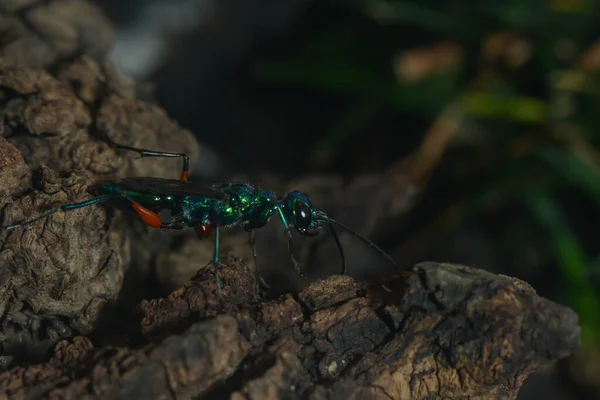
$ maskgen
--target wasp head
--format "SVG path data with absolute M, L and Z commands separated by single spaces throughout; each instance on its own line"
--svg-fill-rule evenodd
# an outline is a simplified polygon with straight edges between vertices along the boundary
M 307 195 L 298 191 L 294 191 L 287 194 L 281 201 L 280 206 L 289 225 L 294 227 L 300 234 L 307 236 L 316 236 L 319 232 L 321 228 L 317 215 L 318 214 Z

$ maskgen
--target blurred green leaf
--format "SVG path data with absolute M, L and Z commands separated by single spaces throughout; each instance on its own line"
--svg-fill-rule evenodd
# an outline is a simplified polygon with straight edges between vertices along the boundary
M 464 29 L 465 25 L 451 15 L 444 13 L 443 9 L 432 7 L 429 5 L 411 1 L 396 1 L 373 0 L 365 2 L 365 9 L 367 14 L 375 20 L 379 22 L 399 24 L 414 25 L 436 32 L 455 32 Z
M 395 84 L 391 96 L 391 102 L 394 107 L 406 110 L 413 110 L 427 115 L 436 116 L 444 106 L 454 99 L 460 87 L 463 70 L 462 68 L 454 67 L 442 72 L 431 75 L 416 84 Z
M 586 13 L 591 11 L 593 7 L 593 0 L 550 0 L 550 8 L 553 12 L 562 13 Z
M 592 196 L 595 202 L 600 206 L 600 178 L 595 170 L 585 162 L 568 151 L 568 149 L 555 146 L 540 146 L 534 150 L 534 155 L 542 161 L 543 163 L 551 168 L 553 173 L 559 176 L 562 180 L 580 188 Z
M 548 235 L 554 244 L 560 268 L 565 279 L 564 288 L 569 294 L 569 299 L 574 310 L 579 314 L 582 327 L 582 341 L 588 345 L 598 343 L 600 330 L 600 302 L 587 277 L 587 271 L 588 261 L 579 241 L 566 220 L 557 202 L 549 195 L 542 191 L 531 188 L 521 195 L 532 214 L 546 231 Z
M 522 123 L 541 123 L 546 121 L 548 114 L 548 105 L 543 101 L 535 98 L 523 96 L 508 96 L 491 92 L 469 92 L 462 96 L 463 104 L 466 110 L 471 116 L 481 118 L 492 118 L 507 119 Z
M 384 91 L 389 84 L 383 79 L 375 75 L 369 70 L 346 63 L 335 64 L 330 60 L 321 64 L 318 59 L 307 62 L 300 60 L 291 60 L 287 62 L 262 62 L 256 65 L 255 72 L 255 77 L 259 80 L 266 83 L 293 84 L 312 87 L 326 92 L 359 95 L 367 93 L 371 94 L 375 92 Z

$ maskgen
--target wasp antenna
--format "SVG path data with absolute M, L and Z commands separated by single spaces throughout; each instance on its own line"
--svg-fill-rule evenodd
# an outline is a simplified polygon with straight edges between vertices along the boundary
M 362 235 L 356 232 L 349 227 L 342 223 L 329 217 L 323 213 L 318 213 L 318 218 L 331 225 L 329 226 L 336 225 L 357 238 L 363 242 L 368 246 L 380 254 L 384 258 L 392 264 L 394 268 L 398 268 L 396 263 L 389 254 L 388 254 L 374 243 Z M 339 238 L 337 238 L 336 243 L 339 243 Z M 338 247 L 341 247 L 341 244 L 338 244 Z M 331 232 L 335 232 L 333 228 Z M 333 237 L 336 238 L 337 234 Z
M 109 195 L 104 195 L 82 202 L 78 203 L 74 203 L 65 205 L 51 209 L 30 220 L 26 221 L 16 224 L 5 226 L 0 226 L 0 231 L 6 231 L 26 227 L 34 223 L 52 215 L 53 214 L 60 211 L 68 211 L 86 207 L 95 204 L 107 201 L 115 196 L 111 194 Z
M 337 247 L 339 251 L 341 258 L 342 266 L 342 270 L 341 274 L 346 276 L 346 260 L 342 245 L 333 224 L 328 224 L 328 226 L 335 241 Z

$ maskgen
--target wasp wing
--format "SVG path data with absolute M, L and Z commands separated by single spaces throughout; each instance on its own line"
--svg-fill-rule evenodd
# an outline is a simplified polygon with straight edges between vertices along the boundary
M 167 179 L 151 177 L 134 177 L 123 179 L 118 183 L 123 189 L 136 192 L 160 195 L 189 196 L 196 196 L 225 201 L 229 199 L 228 195 L 214 186 L 209 184 L 185 181 L 174 179 Z

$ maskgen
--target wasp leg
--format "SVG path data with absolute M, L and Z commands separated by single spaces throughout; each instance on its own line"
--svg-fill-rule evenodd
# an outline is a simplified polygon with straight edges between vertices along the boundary
M 182 219 L 177 219 L 167 222 L 163 222 L 161 228 L 166 229 L 174 230 L 178 230 L 185 229 L 186 227 L 185 221 Z
M 93 199 L 78 203 L 69 204 L 51 209 L 43 213 L 37 217 L 30 220 L 26 221 L 16 224 L 4 226 L 0 227 L 0 231 L 17 229 L 25 227 L 32 224 L 53 214 L 59 211 L 66 211 L 73 210 L 93 205 L 99 203 L 107 201 L 116 197 L 111 194 L 109 195 L 103 195 Z
M 131 198 L 125 192 L 120 195 L 131 203 L 133 209 L 144 222 L 149 226 L 155 228 L 168 228 L 162 221 L 157 213 L 145 207 Z
M 208 239 L 212 234 L 214 232 L 215 226 L 213 226 L 205 224 L 198 224 L 194 226 L 197 235 L 200 240 Z
M 267 284 L 261 275 L 260 276 L 259 265 L 257 259 L 257 254 L 255 244 L 255 230 L 251 230 L 250 233 L 249 243 L 251 247 L 256 271 L 256 274 L 259 279 L 259 280 L 267 289 L 271 289 L 271 286 Z
M 220 232 L 219 226 L 215 226 L 215 242 L 213 262 L 215 269 L 215 282 L 217 290 L 218 299 L 220 307 L 223 308 L 222 292 L 221 287 L 221 282 L 219 276 L 219 258 L 220 236 Z
M 163 228 L 163 223 L 158 214 L 136 202 L 132 200 L 132 206 L 134 210 L 147 225 L 156 228 Z
M 285 231 L 288 236 L 288 251 L 290 258 L 291 263 L 296 271 L 300 276 L 304 276 L 299 268 L 303 265 L 296 260 L 293 252 L 292 235 L 290 230 L 289 225 L 282 211 L 281 207 L 277 207 L 277 210 L 280 216 Z
M 178 153 L 168 152 L 156 151 L 145 149 L 138 148 L 130 146 L 119 144 L 113 141 L 109 138 L 107 138 L 108 143 L 112 146 L 118 149 L 122 149 L 137 152 L 141 158 L 150 157 L 166 157 L 177 158 L 179 157 L 183 159 L 183 166 L 181 176 L 180 178 L 183 182 L 188 180 L 189 165 L 190 161 L 189 156 L 185 153 Z
M 333 225 L 329 224 L 329 226 L 330 230 L 335 242 L 340 254 L 342 266 L 341 273 L 341 275 L 346 275 L 346 260 L 342 245 L 338 235 L 336 231 L 333 226 Z
M 298 275 L 303 276 L 305 276 L 304 275 L 301 270 L 302 264 L 296 260 L 295 256 L 294 255 L 292 243 L 292 237 L 291 232 L 288 228 L 287 232 L 288 236 L 288 251 L 292 265 L 296 271 Z

